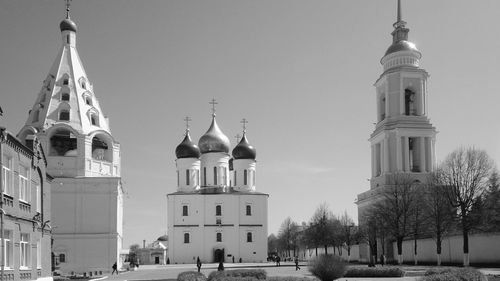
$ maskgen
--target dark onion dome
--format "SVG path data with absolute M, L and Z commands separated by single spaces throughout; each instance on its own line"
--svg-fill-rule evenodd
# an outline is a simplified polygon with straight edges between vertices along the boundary
M 240 141 L 233 150 L 232 153 L 233 157 L 235 160 L 240 159 L 250 159 L 255 160 L 256 158 L 256 149 L 252 146 L 249 143 L 246 137 L 246 134 L 244 133 L 242 138 Z
M 217 124 L 214 116 L 213 116 L 211 125 L 207 132 L 199 139 L 198 145 L 202 154 L 212 152 L 218 152 L 229 153 L 230 145 L 229 139 L 227 137 L 219 128 Z
M 387 50 L 385 54 L 385 56 L 389 55 L 389 54 L 401 51 L 411 51 L 420 53 L 418 49 L 416 47 L 414 43 L 404 40 L 400 40 L 400 41 L 393 43 Z
M 176 148 L 175 152 L 178 159 L 183 158 L 199 158 L 200 156 L 200 151 L 198 147 L 195 143 L 193 143 L 190 137 L 189 132 L 187 132 L 184 139 Z
M 168 241 L 168 236 L 167 235 L 163 235 L 161 236 L 156 240 L 159 241 Z
M 62 20 L 60 24 L 60 28 L 61 32 L 67 30 L 75 32 L 77 31 L 77 27 L 76 25 L 71 19 L 67 18 L 63 20 Z

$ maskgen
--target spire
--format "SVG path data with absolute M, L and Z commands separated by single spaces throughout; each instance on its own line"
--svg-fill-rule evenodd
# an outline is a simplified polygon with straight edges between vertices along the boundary
M 66 4 L 66 19 L 70 19 L 70 1 L 72 0 L 65 0 Z
M 401 22 L 402 20 L 401 4 L 401 0 L 398 0 L 397 11 L 397 22 Z
M 393 25 L 395 29 L 392 33 L 393 37 L 393 43 L 400 42 L 398 41 L 404 40 L 408 41 L 408 35 L 409 29 L 405 27 L 406 23 L 402 18 L 402 9 L 401 0 L 398 0 L 397 5 L 397 20 Z

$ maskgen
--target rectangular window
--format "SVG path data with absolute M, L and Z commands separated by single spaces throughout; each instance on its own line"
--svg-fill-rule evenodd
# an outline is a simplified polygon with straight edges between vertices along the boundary
M 206 167 L 204 167 L 203 170 L 204 184 L 204 186 L 207 186 L 207 178 Z
M 184 242 L 185 244 L 190 243 L 190 234 L 188 233 L 184 233 Z
M 186 185 L 189 186 L 190 184 L 190 171 L 188 170 L 186 170 Z
M 221 216 L 222 214 L 222 209 L 221 205 L 216 205 L 216 216 Z
M 12 269 L 13 267 L 13 250 L 12 235 L 12 231 L 8 230 L 4 230 L 3 245 L 4 252 L 5 258 L 4 267 L 7 269 Z
M 237 171 L 234 171 L 234 186 L 237 186 Z
M 13 196 L 13 181 L 14 183 L 12 164 L 12 158 L 9 157 L 5 155 L 3 155 L 2 164 L 2 190 L 8 195 Z
M 216 234 L 216 242 L 222 242 L 222 233 L 218 232 Z
M 28 203 L 30 202 L 30 188 L 28 176 L 28 168 L 27 168 L 23 166 L 19 166 L 19 200 Z
M 251 216 L 252 214 L 251 209 L 251 205 L 246 205 L 246 214 L 247 216 Z
M 178 188 L 180 185 L 179 172 L 178 170 L 177 172 L 177 184 Z
M 21 233 L 20 236 L 20 243 L 19 241 L 20 247 L 20 268 L 22 269 L 29 268 L 30 264 L 30 259 L 31 261 L 30 255 L 29 238 L 29 234 L 25 233 Z
M 247 185 L 247 172 L 248 174 L 247 170 L 244 170 L 244 185 Z
M 184 216 L 188 216 L 188 207 L 187 205 L 183 205 L 182 208 L 182 215 Z

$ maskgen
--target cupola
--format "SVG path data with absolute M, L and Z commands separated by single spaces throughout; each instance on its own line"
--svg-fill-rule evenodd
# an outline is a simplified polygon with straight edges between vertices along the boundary
M 237 160 L 240 159 L 248 159 L 255 160 L 256 158 L 256 149 L 252 146 L 249 143 L 246 136 L 246 133 L 244 132 L 242 137 L 240 141 L 235 147 L 232 152 L 232 154 L 233 158 Z
M 189 132 L 189 130 L 186 130 L 185 138 L 184 139 L 176 148 L 175 152 L 176 156 L 178 159 L 183 158 L 199 158 L 200 156 L 200 151 L 197 145 L 193 142 L 192 141 Z
M 62 20 L 60 24 L 60 28 L 61 32 L 66 31 L 70 31 L 77 32 L 77 28 L 76 23 L 71 20 L 72 19 L 67 18 L 63 20 Z

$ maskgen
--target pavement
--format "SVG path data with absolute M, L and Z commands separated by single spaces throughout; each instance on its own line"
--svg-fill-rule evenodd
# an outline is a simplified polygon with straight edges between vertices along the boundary
M 171 264 L 169 265 L 142 265 L 135 271 L 131 271 L 121 272 L 117 275 L 109 275 L 94 279 L 94 281 L 101 280 L 107 281 L 110 280 L 124 281 L 153 280 L 168 280 L 172 281 L 177 279 L 178 274 L 187 271 L 197 271 L 196 264 Z M 306 262 L 300 264 L 301 270 L 295 270 L 295 264 L 292 262 L 282 262 L 280 267 L 276 267 L 275 263 L 224 263 L 225 269 L 250 268 L 260 268 L 266 271 L 268 276 L 289 276 L 314 279 L 314 276 L 308 271 Z M 410 267 L 405 269 L 411 276 L 396 278 L 343 278 L 337 279 L 341 281 L 417 281 L 420 276 L 424 273 L 427 267 Z M 201 273 L 207 276 L 213 271 L 217 271 L 218 263 L 210 263 L 202 265 Z M 500 268 L 478 268 L 484 275 L 496 275 L 500 276 Z

